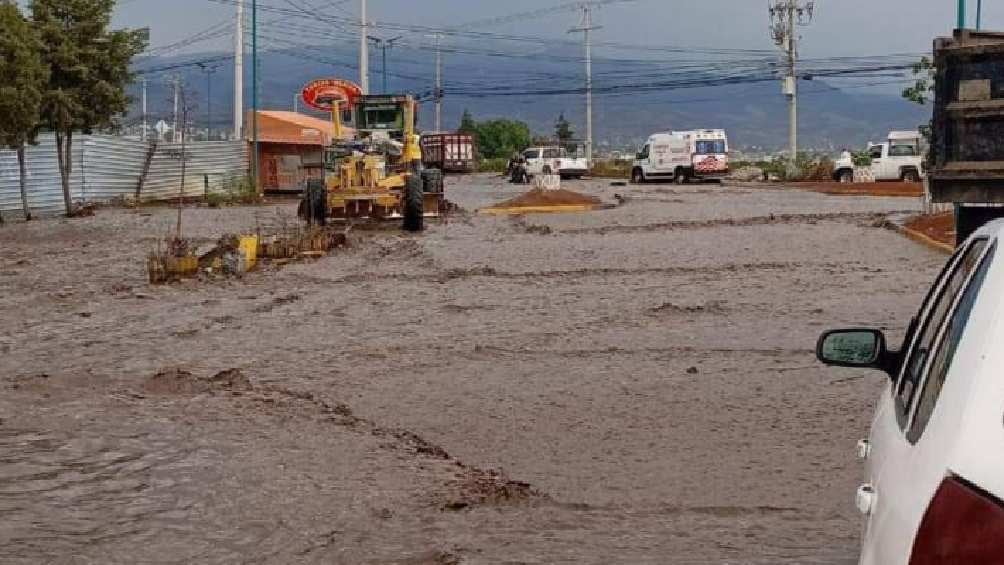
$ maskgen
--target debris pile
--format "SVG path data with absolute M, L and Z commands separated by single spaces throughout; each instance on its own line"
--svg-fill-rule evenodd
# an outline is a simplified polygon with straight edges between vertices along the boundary
M 481 210 L 482 213 L 495 214 L 565 212 L 591 211 L 604 207 L 603 202 L 598 198 L 565 189 L 548 190 L 537 188 L 512 199 Z
M 193 251 L 191 244 L 188 240 L 178 237 L 170 237 L 163 241 L 158 241 L 157 249 L 148 255 L 147 260 L 148 277 L 151 284 L 162 284 L 188 277 L 196 276 L 200 264 Z

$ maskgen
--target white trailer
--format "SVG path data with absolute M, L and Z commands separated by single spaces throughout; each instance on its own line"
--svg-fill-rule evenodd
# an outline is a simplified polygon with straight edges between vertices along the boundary
M 650 180 L 672 180 L 681 184 L 693 179 L 720 178 L 729 174 L 728 143 L 726 131 L 718 129 L 704 129 L 706 130 L 678 131 L 653 134 L 637 157 L 632 170 L 632 182 L 640 183 Z

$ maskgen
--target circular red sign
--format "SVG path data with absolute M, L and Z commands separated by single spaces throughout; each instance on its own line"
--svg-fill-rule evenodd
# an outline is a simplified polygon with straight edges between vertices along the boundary
M 362 94 L 361 88 L 353 82 L 340 79 L 319 79 L 308 84 L 303 88 L 302 97 L 307 105 L 317 110 L 324 111 L 332 111 L 335 100 L 343 106 L 352 105 Z

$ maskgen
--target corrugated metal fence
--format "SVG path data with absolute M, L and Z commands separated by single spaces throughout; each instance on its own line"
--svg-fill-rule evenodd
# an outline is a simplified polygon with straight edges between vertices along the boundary
M 70 186 L 73 202 L 93 202 L 100 203 L 134 198 L 148 158 L 153 155 L 139 198 L 145 201 L 169 199 L 179 196 L 182 172 L 182 144 L 164 143 L 155 145 L 134 139 L 101 135 L 74 136 L 73 167 Z M 202 196 L 206 191 L 213 192 L 221 190 L 227 181 L 245 175 L 248 169 L 248 153 L 244 142 L 193 142 L 185 145 L 184 152 L 186 165 L 184 195 L 188 197 Z M 39 144 L 26 149 L 28 201 L 33 214 L 53 214 L 65 212 L 54 135 L 46 134 L 39 137 Z M 6 215 L 20 215 L 22 208 L 16 152 L 0 150 L 0 210 Z

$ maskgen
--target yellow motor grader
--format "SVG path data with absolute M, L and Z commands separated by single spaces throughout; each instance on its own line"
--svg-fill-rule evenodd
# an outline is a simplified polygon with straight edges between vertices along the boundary
M 419 137 L 415 131 L 416 103 L 413 97 L 405 95 L 365 95 L 354 99 L 351 107 L 356 135 L 352 140 L 342 140 L 341 104 L 334 100 L 332 113 L 335 129 L 335 141 L 325 149 L 324 160 L 325 173 L 323 183 L 316 181 L 309 184 L 300 207 L 299 216 L 314 223 L 325 224 L 328 220 L 349 221 L 358 219 L 389 220 L 402 219 L 405 231 L 422 231 L 425 217 L 438 217 L 448 206 L 443 193 L 443 177 L 439 170 L 422 170 L 422 156 Z

